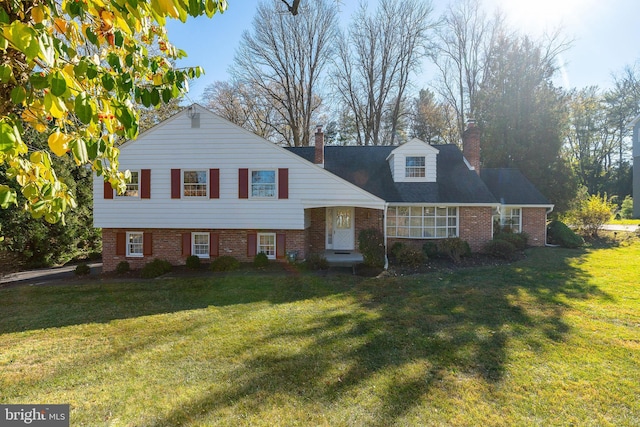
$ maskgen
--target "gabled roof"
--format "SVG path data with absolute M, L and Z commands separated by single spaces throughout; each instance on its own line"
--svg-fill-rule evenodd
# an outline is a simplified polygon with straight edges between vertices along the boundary
M 497 200 L 477 174 L 468 168 L 459 149 L 454 145 L 433 145 L 439 151 L 437 165 L 438 183 L 394 182 L 387 159 L 396 146 L 325 146 L 324 163 L 325 169 L 356 185 L 388 202 L 397 203 L 460 204 L 498 204 Z M 312 163 L 314 158 L 314 147 L 287 148 Z
M 542 205 L 551 206 L 552 204 L 545 196 L 541 194 L 533 184 L 517 169 L 507 168 L 499 169 L 481 169 L 481 177 L 487 186 L 501 204 L 516 205 Z

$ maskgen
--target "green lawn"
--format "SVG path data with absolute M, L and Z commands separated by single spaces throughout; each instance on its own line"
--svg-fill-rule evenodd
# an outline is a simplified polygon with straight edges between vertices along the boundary
M 586 250 L 538 249 L 527 252 L 527 259 L 510 265 L 407 277 L 368 279 L 345 275 L 320 276 L 312 274 L 254 275 L 238 274 L 213 278 L 157 280 L 123 283 L 0 289 L 0 403 L 70 403 L 72 426 L 212 426 L 277 426 L 541 425 L 640 426 L 640 243 L 610 248 Z

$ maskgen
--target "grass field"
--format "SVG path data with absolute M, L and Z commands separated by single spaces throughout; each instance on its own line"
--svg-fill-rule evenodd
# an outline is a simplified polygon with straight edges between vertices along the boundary
M 528 251 L 526 259 L 510 265 L 413 276 L 364 279 L 347 275 L 318 276 L 311 273 L 280 275 L 231 275 L 212 278 L 157 280 L 122 283 L 0 289 L 0 403 L 71 403 L 71 426 L 239 426 L 330 426 L 521 425 L 640 426 L 640 243 L 607 248 L 583 250 L 537 249 Z

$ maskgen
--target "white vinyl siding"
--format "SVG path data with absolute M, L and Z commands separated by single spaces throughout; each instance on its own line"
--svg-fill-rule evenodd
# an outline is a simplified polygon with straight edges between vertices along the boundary
M 454 207 L 405 206 L 390 206 L 387 211 L 387 233 L 389 237 L 426 239 L 441 238 L 458 237 L 458 208 Z
M 257 253 L 265 253 L 269 259 L 276 259 L 276 233 L 259 233 L 257 236 Z
M 201 258 L 209 258 L 210 237 L 210 233 L 205 233 L 194 232 L 192 235 L 192 248 L 191 253 Z
M 256 229 L 270 230 L 289 229 L 304 230 L 304 209 L 325 206 L 360 206 L 383 210 L 384 201 L 303 159 L 298 156 L 222 119 L 200 108 L 200 128 L 191 128 L 191 120 L 183 113 L 169 119 L 122 146 L 119 159 L 121 169 L 139 170 L 151 167 L 152 198 L 143 200 L 104 199 L 103 177 L 94 177 L 94 226 L 104 228 L 127 228 Z M 281 199 L 275 198 L 238 199 L 239 187 L 238 170 L 243 168 L 254 170 L 269 170 L 288 169 L 288 199 Z M 194 171 L 208 171 L 212 167 L 219 168 L 219 200 L 207 197 L 171 198 L 171 170 Z
M 395 182 L 436 182 L 437 178 L 437 158 L 439 151 L 435 148 L 417 139 L 414 139 L 393 150 L 387 159 L 392 176 Z
M 143 248 L 144 234 L 141 232 L 126 232 L 126 257 L 143 257 Z

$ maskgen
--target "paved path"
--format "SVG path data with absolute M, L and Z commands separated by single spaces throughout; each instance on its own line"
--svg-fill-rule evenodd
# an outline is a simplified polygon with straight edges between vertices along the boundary
M 52 282 L 59 282 L 62 284 L 69 282 L 69 279 L 73 278 L 76 265 L 65 265 L 67 266 L 30 270 L 13 273 L 0 277 L 0 288 L 18 285 L 34 285 L 49 284 Z M 101 273 L 102 263 L 98 262 L 88 264 L 91 269 L 91 275 L 98 275 Z
M 638 230 L 639 226 L 637 225 L 625 225 L 611 224 L 607 224 L 603 226 L 604 231 L 605 230 L 612 231 L 619 231 L 634 232 Z

